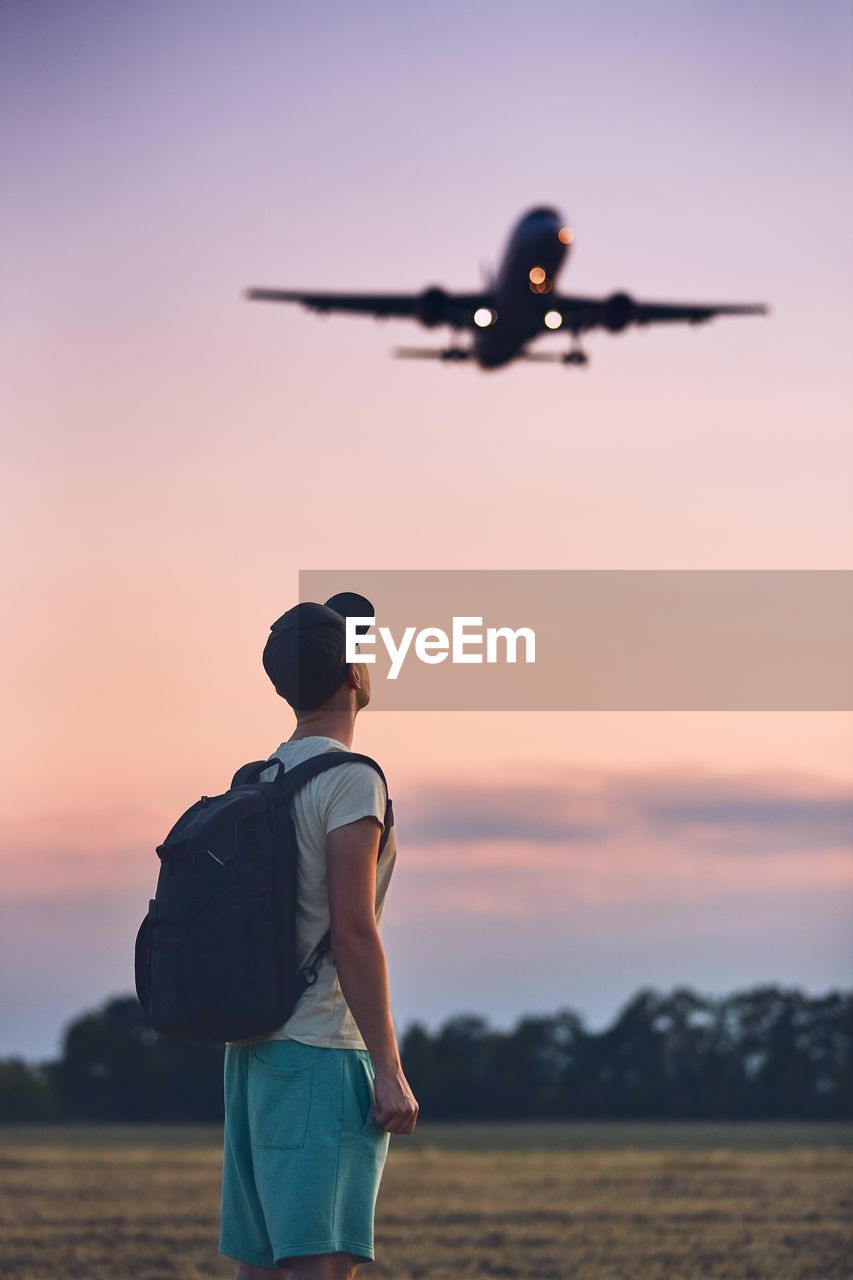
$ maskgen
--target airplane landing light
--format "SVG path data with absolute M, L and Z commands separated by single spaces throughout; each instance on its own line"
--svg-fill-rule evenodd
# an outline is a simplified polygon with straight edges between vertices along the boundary
M 555 310 L 549 310 L 544 317 L 544 322 L 547 328 L 554 330 L 560 328 L 563 322 L 563 318 L 560 312 Z
M 474 322 L 477 326 L 482 328 L 489 327 L 493 322 L 495 318 L 495 314 L 491 309 L 483 307 L 476 310 L 473 317 Z

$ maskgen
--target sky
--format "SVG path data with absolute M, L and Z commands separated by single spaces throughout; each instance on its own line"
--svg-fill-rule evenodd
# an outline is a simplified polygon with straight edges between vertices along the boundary
M 847 3 L 562 3 L 433 5 L 97 0 L 7 0 L 0 15 L 0 239 L 3 417 L 4 733 L 0 811 L 0 1055 L 51 1056 L 72 1016 L 132 987 L 132 942 L 156 882 L 155 846 L 196 796 L 224 789 L 238 764 L 270 754 L 292 731 L 292 715 L 269 685 L 259 659 L 270 623 L 297 599 L 298 570 L 369 569 L 833 569 L 853 567 L 852 463 L 851 16 Z M 382 921 L 396 1026 L 478 1012 L 499 1025 L 568 1005 L 600 1027 L 642 986 L 692 985 L 712 995 L 767 981 L 818 992 L 850 984 L 852 716 L 839 713 L 376 713 L 365 711 L 355 744 L 382 762 L 395 800 L 399 854 Z M 561 289 L 668 300 L 768 302 L 770 317 L 589 338 L 590 369 L 521 365 L 497 372 L 392 360 L 393 345 L 442 337 L 398 322 L 318 317 L 243 301 L 246 285 L 367 290 L 478 289 L 524 210 L 552 202 L 576 231 Z

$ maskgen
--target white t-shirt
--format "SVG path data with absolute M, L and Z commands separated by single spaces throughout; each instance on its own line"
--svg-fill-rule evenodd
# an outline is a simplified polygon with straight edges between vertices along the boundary
M 292 809 L 298 849 L 297 874 L 296 959 L 301 969 L 330 925 L 326 865 L 326 833 L 371 814 L 383 825 L 386 806 L 386 790 L 381 777 L 369 764 L 353 763 L 330 769 L 307 782 L 295 794 Z M 272 1039 L 293 1039 L 321 1047 L 367 1048 L 341 990 L 331 948 L 318 963 L 316 981 L 303 992 L 288 1020 L 279 1028 L 263 1036 L 230 1043 L 241 1044 Z M 273 754 L 282 760 L 286 770 L 311 757 L 333 750 L 348 751 L 347 745 L 326 736 L 312 736 L 282 743 Z M 381 921 L 385 896 L 396 856 L 394 826 L 377 862 L 375 907 L 377 927 Z M 260 775 L 263 780 L 273 776 L 270 769 Z

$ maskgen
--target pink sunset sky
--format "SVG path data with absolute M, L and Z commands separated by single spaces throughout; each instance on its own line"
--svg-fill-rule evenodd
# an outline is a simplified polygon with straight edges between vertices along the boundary
M 10 3 L 0 17 L 0 133 L 3 297 L 5 662 L 0 963 L 0 1054 L 51 1055 L 70 1016 L 132 986 L 131 943 L 156 881 L 155 845 L 196 796 L 224 789 L 238 764 L 270 753 L 291 731 L 293 717 L 268 683 L 259 658 L 270 623 L 296 600 L 299 569 L 853 568 L 852 462 L 851 17 L 847 3 L 550 3 L 399 6 L 391 3 Z M 383 919 L 397 1026 L 478 1011 L 504 1026 L 523 1013 L 570 1005 L 600 1026 L 643 984 L 720 992 L 764 981 L 820 990 L 850 983 L 853 716 L 839 713 L 367 713 L 355 744 L 382 761 L 396 802 L 399 856 Z M 495 373 L 391 360 L 394 344 L 443 339 L 396 322 L 328 319 L 242 301 L 246 285 L 358 289 L 478 288 L 517 216 L 543 201 L 563 209 L 576 234 L 561 289 L 669 300 L 769 302 L 771 317 L 588 339 L 589 371 L 523 365 Z

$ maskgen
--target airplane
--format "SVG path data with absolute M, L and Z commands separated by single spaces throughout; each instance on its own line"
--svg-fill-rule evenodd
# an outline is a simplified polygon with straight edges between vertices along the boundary
M 397 347 L 395 354 L 403 358 L 434 359 L 451 362 L 473 361 L 483 370 L 495 370 L 515 360 L 555 361 L 567 366 L 586 367 L 589 357 L 579 344 L 580 336 L 597 327 L 616 334 L 633 325 L 686 322 L 695 326 L 719 315 L 764 315 L 769 310 L 765 305 L 693 304 L 638 301 L 622 290 L 601 298 L 557 293 L 553 285 L 574 241 L 574 231 L 553 207 L 541 206 L 530 210 L 515 224 L 500 265 L 491 283 L 481 292 L 453 293 L 433 284 L 419 293 L 337 293 L 252 287 L 245 291 L 250 300 L 298 303 L 318 313 L 339 312 L 385 318 L 412 318 L 428 328 L 443 326 L 471 333 L 470 345 L 441 348 Z M 548 333 L 569 333 L 571 348 L 563 353 L 528 351 L 528 343 Z

